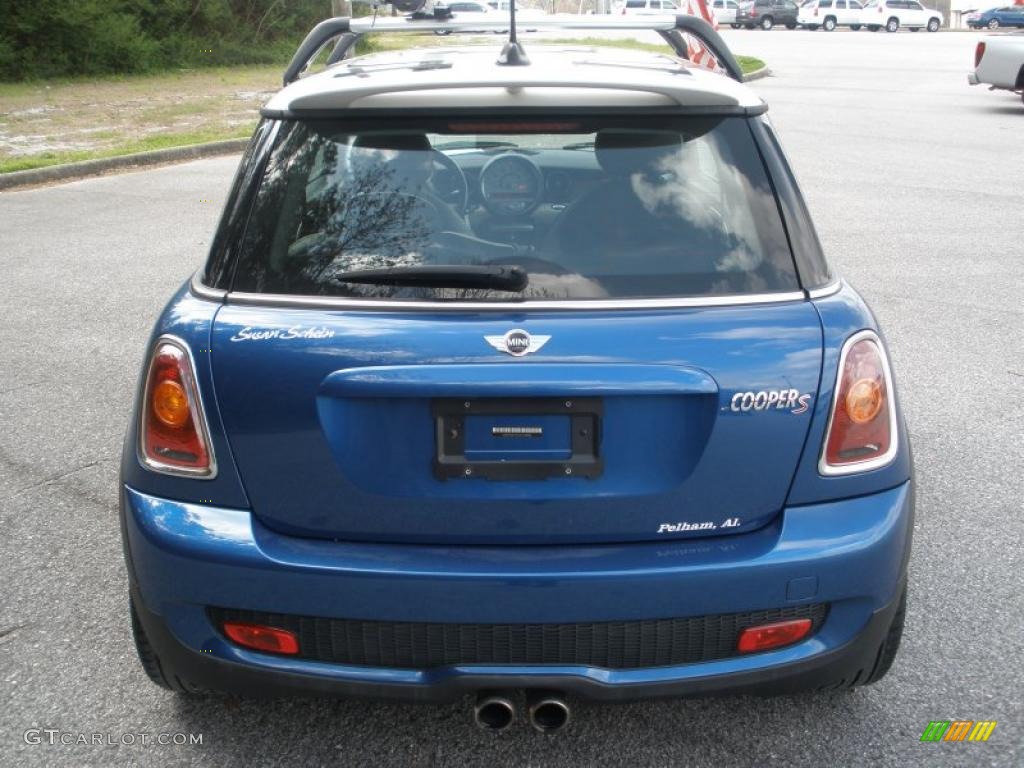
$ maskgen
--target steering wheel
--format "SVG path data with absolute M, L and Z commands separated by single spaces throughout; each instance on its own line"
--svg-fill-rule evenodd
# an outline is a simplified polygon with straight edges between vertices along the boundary
M 444 202 L 455 207 L 457 213 L 461 216 L 465 214 L 468 208 L 469 190 L 468 183 L 464 173 L 455 161 L 440 150 L 433 149 L 432 154 L 432 173 L 428 184 L 434 194 Z

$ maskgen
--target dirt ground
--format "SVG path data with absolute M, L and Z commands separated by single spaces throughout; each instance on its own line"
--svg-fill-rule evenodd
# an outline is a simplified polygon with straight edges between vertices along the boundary
M 115 154 L 250 135 L 258 116 L 259 107 L 280 87 L 281 66 L 219 69 L 92 81 L 14 84 L 0 84 L 0 172 Z

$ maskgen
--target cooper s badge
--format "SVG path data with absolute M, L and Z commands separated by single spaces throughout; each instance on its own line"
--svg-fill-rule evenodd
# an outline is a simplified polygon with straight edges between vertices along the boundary
M 795 389 L 786 389 L 782 390 L 770 390 L 737 392 L 731 397 L 729 409 L 734 412 L 762 411 L 770 409 L 779 410 L 787 410 L 794 414 L 802 414 L 808 410 L 812 396 Z
M 532 335 L 521 329 L 511 329 L 503 335 L 484 335 L 485 340 L 495 349 L 513 356 L 522 356 L 539 351 L 550 339 L 551 335 Z

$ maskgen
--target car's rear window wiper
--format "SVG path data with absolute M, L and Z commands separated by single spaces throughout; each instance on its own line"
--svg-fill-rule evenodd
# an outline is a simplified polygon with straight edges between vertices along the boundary
M 528 274 L 521 267 L 496 265 L 424 265 L 418 266 L 357 270 L 340 273 L 334 276 L 335 280 L 347 283 L 444 288 L 477 288 L 521 292 L 527 287 L 529 280 Z

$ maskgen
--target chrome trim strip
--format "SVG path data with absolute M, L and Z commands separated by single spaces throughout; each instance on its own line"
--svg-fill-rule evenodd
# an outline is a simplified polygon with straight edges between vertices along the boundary
M 877 333 L 871 330 L 862 330 L 853 334 L 845 341 L 840 356 L 828 421 L 823 440 L 818 465 L 819 474 L 828 477 L 855 474 L 880 468 L 892 462 L 896 455 L 899 441 L 895 405 L 895 393 L 887 353 Z M 870 339 L 878 349 L 884 372 L 890 424 L 890 445 L 885 454 L 868 460 L 835 466 L 828 464 L 826 458 L 827 446 L 830 438 L 840 387 L 840 381 L 849 349 L 856 343 L 864 339 Z
M 146 469 L 163 474 L 202 480 L 212 480 L 218 475 L 218 468 L 212 442 L 208 428 L 206 411 L 197 379 L 197 368 L 189 345 L 179 337 L 169 334 L 159 336 L 150 349 L 146 375 L 143 380 L 142 409 L 139 415 L 137 449 L 137 459 Z M 193 397 L 197 405 L 195 422 L 197 422 L 209 456 L 209 467 L 205 469 L 182 467 L 165 463 L 147 456 L 144 447 L 145 418 L 149 407 L 149 386 L 155 360 L 155 353 L 161 344 L 169 344 L 178 348 L 186 354 L 190 368 L 190 384 L 188 394 Z
M 826 297 L 836 293 L 842 288 L 842 280 L 837 278 L 830 283 L 823 287 L 807 291 L 808 299 L 817 299 Z
M 227 291 L 208 287 L 201 282 L 201 276 L 202 270 L 198 270 L 192 277 L 190 283 L 190 290 L 192 294 L 200 298 L 212 300 L 222 303 L 226 300 Z
M 732 296 L 599 300 L 528 301 L 518 302 L 484 302 L 398 301 L 251 293 L 247 292 L 228 292 L 225 303 L 243 305 L 335 309 L 355 311 L 428 311 L 433 312 L 456 311 L 498 311 L 509 312 L 658 309 L 734 306 L 802 301 L 806 299 L 803 291 L 779 293 L 739 295 Z

